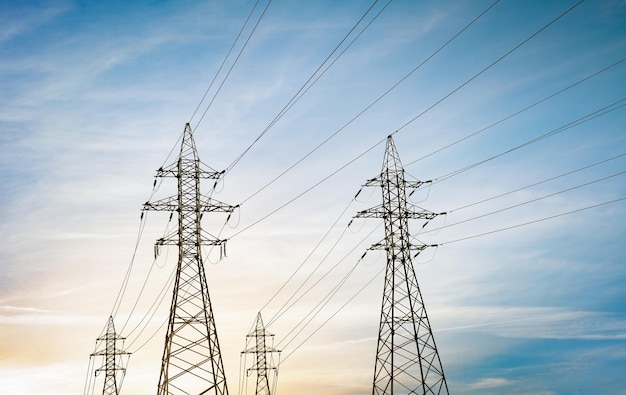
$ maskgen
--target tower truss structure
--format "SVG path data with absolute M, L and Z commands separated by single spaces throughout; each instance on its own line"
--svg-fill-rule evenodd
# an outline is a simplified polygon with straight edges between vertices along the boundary
M 104 357 L 104 366 L 95 370 L 96 377 L 100 372 L 105 372 L 105 377 L 102 395 L 118 395 L 122 379 L 118 380 L 119 372 L 121 372 L 122 378 L 126 369 L 122 367 L 121 358 L 124 355 L 130 355 L 129 353 L 117 348 L 117 343 L 126 339 L 119 337 L 115 331 L 113 319 L 111 315 L 108 320 L 106 332 L 103 336 L 98 338 L 97 341 L 104 342 L 104 348 L 90 355 L 93 356 L 100 356 Z
M 429 394 L 448 394 L 448 388 L 443 369 L 424 304 L 412 261 L 412 255 L 416 256 L 428 246 L 411 238 L 408 225 L 409 219 L 423 220 L 424 225 L 439 214 L 427 211 L 406 202 L 406 189 L 418 188 L 427 182 L 405 180 L 405 174 L 392 137 L 388 136 L 382 170 L 378 176 L 366 182 L 365 186 L 376 186 L 382 188 L 382 204 L 373 208 L 356 213 L 358 218 L 383 218 L 385 228 L 385 240 L 372 245 L 371 249 L 385 249 L 387 260 L 378 338 L 372 395 Z
M 260 311 L 255 320 L 254 327 L 247 336 L 247 340 L 254 338 L 254 346 L 246 349 L 242 353 L 254 354 L 255 359 L 253 368 L 246 369 L 246 377 L 253 371 L 256 371 L 256 386 L 255 395 L 271 395 L 271 388 L 269 382 L 268 371 L 272 370 L 276 371 L 278 369 L 273 366 L 268 366 L 268 357 L 271 353 L 280 352 L 272 347 L 267 345 L 267 337 L 273 337 L 274 335 L 266 332 Z
M 215 171 L 202 163 L 199 158 L 190 125 L 187 123 L 184 130 L 178 159 L 172 164 L 158 169 L 155 177 L 170 177 L 178 180 L 178 195 L 143 204 L 145 210 L 177 212 L 178 216 L 178 230 L 174 233 L 156 241 L 156 251 L 162 245 L 174 245 L 178 247 L 178 262 L 170 310 L 157 395 L 174 395 L 201 394 L 224 395 L 228 393 L 221 352 L 202 259 L 202 245 L 218 247 L 223 250 L 226 242 L 203 231 L 201 221 L 203 214 L 217 212 L 230 213 L 236 208 L 201 194 L 200 188 L 202 179 L 213 179 L 217 181 L 224 173 Z

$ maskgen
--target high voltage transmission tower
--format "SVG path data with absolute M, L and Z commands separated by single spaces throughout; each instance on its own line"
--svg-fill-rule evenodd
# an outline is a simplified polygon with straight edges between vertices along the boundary
M 125 339 L 117 336 L 114 325 L 112 316 L 110 316 L 107 325 L 106 333 L 96 341 L 104 342 L 104 348 L 90 355 L 93 356 L 104 356 L 104 365 L 95 371 L 95 376 L 104 371 L 105 377 L 102 395 L 118 395 L 121 384 L 121 379 L 118 383 L 118 372 L 125 373 L 125 368 L 122 367 L 121 358 L 124 355 L 130 355 L 130 354 L 117 348 L 117 342 Z
M 409 232 L 408 219 L 418 219 L 428 222 L 439 214 L 427 211 L 406 202 L 406 188 L 419 188 L 425 182 L 405 180 L 403 168 L 392 137 L 388 136 L 381 175 L 366 182 L 365 186 L 377 186 L 382 188 L 382 205 L 359 212 L 355 217 L 364 218 L 383 218 L 385 227 L 385 240 L 372 245 L 371 249 L 385 249 L 387 258 L 384 289 L 379 328 L 372 395 L 427 394 L 449 394 L 441 362 L 421 294 L 412 261 L 412 255 L 416 255 L 429 246 L 422 243 L 413 243 Z
M 158 169 L 156 177 L 169 177 L 176 178 L 178 183 L 178 195 L 143 204 L 145 210 L 178 212 L 178 231 L 156 241 L 156 248 L 165 245 L 178 245 L 179 255 L 158 387 L 158 395 L 179 394 L 210 394 L 221 395 L 228 394 L 227 386 L 219 343 L 202 260 L 202 245 L 216 246 L 223 249 L 227 240 L 221 240 L 203 231 L 201 221 L 203 213 L 210 212 L 231 213 L 235 207 L 220 202 L 201 194 L 200 187 L 201 179 L 213 179 L 217 181 L 223 173 L 205 167 L 199 160 L 191 128 L 188 122 L 184 129 L 179 157 L 175 163 Z
M 266 332 L 260 311 L 255 322 L 254 327 L 247 336 L 247 340 L 254 338 L 254 346 L 243 351 L 242 354 L 254 354 L 254 367 L 246 370 L 246 377 L 253 371 L 256 371 L 256 384 L 255 395 L 271 395 L 272 392 L 270 388 L 268 370 L 278 370 L 273 366 L 268 366 L 268 356 L 271 356 L 271 353 L 280 352 L 280 351 L 268 346 L 266 340 L 267 337 L 275 336 Z

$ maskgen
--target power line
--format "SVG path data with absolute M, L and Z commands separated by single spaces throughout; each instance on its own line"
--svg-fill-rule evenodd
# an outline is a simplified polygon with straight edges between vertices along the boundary
M 284 336 L 283 341 L 279 342 L 278 347 L 287 348 L 297 337 L 312 321 L 331 300 L 354 272 L 360 263 L 360 259 L 330 291 L 310 311 L 295 327 Z M 286 340 L 300 325 L 300 327 L 290 340 Z
M 581 0 L 542 27 L 506 53 L 490 64 L 452 91 L 404 124 L 390 135 L 392 135 L 399 132 L 408 125 L 458 91 L 499 62 L 532 39 L 581 4 L 585 0 Z M 286 203 L 255 222 L 238 232 L 233 236 L 237 235 L 269 217 L 319 185 L 346 167 L 357 159 L 364 155 L 386 140 L 386 137 L 369 148 L 354 159 L 344 165 L 316 184 Z M 241 204 L 246 202 L 273 183 L 318 149 L 345 128 L 347 124 L 325 140 L 319 145 L 267 184 L 244 200 Z
M 507 52 L 484 68 L 479 72 L 453 90 L 426 109 L 402 125 L 394 132 L 391 134 L 396 134 L 407 126 L 458 91 L 475 79 L 484 73 L 515 51 L 563 17 L 581 4 L 585 0 L 581 0 L 567 10 L 555 18 Z
M 286 207 L 301 197 L 332 177 L 359 159 L 364 156 L 386 140 L 382 140 L 374 145 L 345 164 L 333 172 L 299 194 L 285 203 L 264 216 L 229 237 L 231 239 L 268 218 L 269 217 Z
M 493 200 L 532 187 L 575 173 L 619 158 L 625 156 L 626 156 L 626 153 L 625 153 L 579 168 L 547 179 L 530 184 L 520 188 L 488 198 L 456 208 L 447 212 L 450 213 Z
M 448 244 L 499 232 L 559 217 L 613 203 L 624 200 L 626 200 L 626 196 L 615 200 L 593 205 L 540 219 L 500 229 L 454 240 L 438 244 L 441 245 Z M 298 349 L 316 333 L 328 322 L 333 318 L 350 302 L 366 288 L 383 271 L 381 270 L 353 296 L 305 339 L 289 354 L 283 359 L 283 363 L 287 359 Z M 336 288 L 340 287 L 351 274 L 354 269 L 354 267 L 339 283 L 313 310 L 317 309 L 320 305 L 325 306 L 330 298 L 336 294 Z M 587 183 L 552 194 L 545 196 L 540 199 L 560 193 L 601 181 L 626 173 L 622 172 Z M 296 336 L 305 328 L 301 328 L 298 332 L 286 345 L 292 343 Z M 523 204 L 538 200 L 537 198 Z M 303 320 L 295 326 L 297 327 L 305 320 Z M 598 163 L 602 163 L 612 159 L 612 158 Z M 310 318 L 305 326 L 311 322 Z M 503 211 L 499 209 L 497 212 Z M 511 207 L 517 207 L 518 205 Z M 584 168 L 592 166 L 591 165 Z M 452 224 L 452 226 L 457 224 Z M 434 230 L 442 229 L 440 228 Z
M 140 330 L 135 336 L 135 338 L 128 346 L 129 349 L 139 338 L 147 328 L 147 327 L 154 317 L 154 316 L 164 300 L 166 295 L 167 295 L 166 291 L 169 290 L 174 281 L 175 269 L 174 267 L 166 283 L 162 288 L 150 307 L 146 313 L 138 323 L 127 335 L 130 336 L 141 326 L 143 322 L 147 319 Z M 133 353 L 139 350 L 143 345 L 136 349 Z M 157 329 L 157 333 L 161 328 L 163 324 Z M 150 339 L 155 335 L 151 335 L 149 339 Z
M 204 101 L 224 66 L 231 53 L 248 23 L 254 12 L 260 0 L 257 0 L 251 10 L 247 18 L 235 39 L 224 59 L 218 69 L 205 92 L 189 120 L 189 124 L 191 122 Z
M 313 273 L 307 277 L 289 299 L 283 305 L 270 321 L 269 325 L 273 323 L 305 296 L 342 263 L 351 254 L 377 230 L 381 226 L 379 225 L 373 229 L 356 245 L 338 261 L 323 275 L 316 281 L 287 307 L 285 307 L 302 288 L 311 277 Z M 332 250 L 329 252 L 315 270 L 321 265 L 328 256 Z M 300 325 L 299 322 L 296 326 Z
M 589 121 L 605 115 L 626 105 L 626 104 L 617 105 L 626 100 L 626 98 L 622 98 L 612 103 L 564 125 L 533 139 L 488 158 L 449 173 L 442 175 L 434 180 L 433 184 L 441 182 L 495 159 L 525 147 Z M 232 235 L 230 238 L 234 237 L 263 221 L 277 212 L 281 210 L 338 173 L 375 148 L 386 140 L 386 138 L 379 141 L 374 145 L 333 172 L 285 203 L 241 230 Z
M 532 203 L 567 192 L 587 186 L 613 178 L 622 175 L 626 173 L 626 170 L 621 172 L 617 173 L 598 179 L 572 187 L 565 189 L 517 204 L 500 209 L 490 212 L 471 218 L 430 230 L 435 231 L 448 228 L 482 218 L 495 214 L 502 212 L 528 204 Z M 471 204 L 463 207 L 469 207 L 474 204 Z
M 224 85 L 238 61 L 243 52 L 247 46 L 252 37 L 259 25 L 263 17 L 266 13 L 270 5 L 272 0 L 269 0 L 267 4 L 252 30 L 243 45 L 229 69 L 226 75 L 220 84 L 212 98 L 198 121 L 193 129 L 195 130 L 203 120 L 206 114 Z
M 626 58 L 622 58 L 622 59 L 600 70 L 595 72 L 576 82 L 542 99 L 495 122 L 483 128 L 432 152 L 408 163 L 404 166 L 408 166 L 429 157 L 455 145 L 479 134 L 520 114 L 548 100 L 553 98 L 586 81 L 618 65 L 626 60 Z
M 139 303 L 147 284 L 151 274 L 153 270 L 156 265 L 157 258 L 156 253 L 151 265 L 137 297 L 130 312 L 126 321 L 122 327 L 120 333 L 124 332 L 126 327 L 130 321 L 130 319 Z M 169 224 L 171 221 L 171 216 L 169 221 L 164 232 L 163 233 L 163 237 L 166 237 L 169 229 Z M 135 327 L 128 335 L 132 334 L 136 328 Z
M 227 171 L 230 171 L 271 128 L 276 124 L 295 103 L 317 82 L 352 45 L 363 33 L 378 17 L 386 8 L 392 2 L 389 0 L 373 18 L 344 49 L 320 74 L 320 71 L 333 55 L 343 44 L 375 6 L 379 0 L 375 0 L 372 4 L 342 39 L 328 56 L 319 66 L 288 102 L 279 112 L 269 124 L 251 144 L 227 167 Z
M 453 41 L 462 33 L 477 21 L 500 1 L 497 0 L 465 26 L 429 56 L 415 67 L 408 73 L 362 110 L 354 116 L 346 123 L 297 161 L 281 173 L 255 192 L 243 200 L 241 204 L 245 203 L 264 190 L 286 174 L 310 156 L 345 129 L 364 114 L 396 88 Z M 379 144 L 385 141 L 385 138 L 377 143 L 373 148 Z
M 294 271 L 283 283 L 267 302 L 261 307 L 260 311 L 264 310 L 277 296 L 302 268 L 307 261 L 309 260 L 316 250 L 320 247 L 323 242 L 328 236 L 332 230 L 343 216 L 351 205 L 354 199 L 352 199 L 329 228 L 319 241 L 305 258 L 301 264 Z M 271 321 L 267 324 L 271 323 Z
M 564 216 L 599 207 L 607 205 L 621 201 L 626 200 L 626 197 L 622 197 L 617 199 L 593 205 L 588 206 L 578 209 L 554 215 L 531 221 L 495 230 L 478 234 L 457 239 L 449 241 L 443 243 L 439 243 L 440 246 L 467 240 L 471 239 L 501 232 L 537 223 Z
M 307 341 L 326 325 L 330 321 L 364 290 L 386 269 L 384 267 L 363 286 L 349 299 L 338 309 L 326 320 L 319 326 L 292 350 L 280 363 L 283 363 L 294 353 Z
M 525 147 L 572 128 L 580 125 L 597 118 L 624 107 L 626 103 L 619 105 L 617 104 L 624 102 L 626 99 L 625 97 L 575 120 L 525 142 L 512 148 L 495 155 L 462 168 L 446 174 L 434 179 L 433 184 L 441 182 L 465 172 L 485 163 Z

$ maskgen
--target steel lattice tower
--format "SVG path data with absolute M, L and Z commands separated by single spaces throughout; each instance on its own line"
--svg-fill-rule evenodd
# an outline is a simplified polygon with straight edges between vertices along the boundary
M 125 340 L 125 339 L 117 336 L 114 325 L 112 316 L 110 316 L 108 320 L 106 333 L 103 337 L 99 337 L 96 341 L 103 341 L 105 345 L 103 350 L 97 351 L 90 356 L 103 356 L 105 360 L 105 363 L 103 367 L 96 370 L 94 375 L 98 375 L 101 371 L 105 371 L 105 378 L 102 395 L 119 395 L 119 387 L 117 377 L 117 372 L 120 371 L 124 374 L 125 370 L 121 365 L 117 363 L 117 359 L 123 355 L 128 355 L 130 354 L 117 348 L 117 342 Z
M 427 394 L 449 394 L 443 370 L 412 262 L 412 254 L 417 255 L 428 246 L 421 243 L 412 243 L 408 227 L 408 219 L 419 219 L 427 222 L 438 215 L 407 203 L 406 198 L 406 189 L 420 187 L 425 182 L 405 180 L 404 171 L 392 137 L 388 136 L 382 171 L 380 175 L 366 182 L 365 186 L 378 186 L 382 188 L 383 203 L 379 206 L 357 213 L 358 218 L 383 218 L 385 227 L 385 240 L 375 244 L 370 248 L 386 250 L 387 262 L 378 339 L 372 395 Z
M 178 212 L 178 231 L 174 234 L 158 240 L 157 247 L 163 245 L 177 245 L 179 250 L 178 261 L 158 388 L 158 395 L 179 394 L 207 394 L 224 395 L 228 394 L 227 386 L 219 343 L 202 260 L 201 245 L 224 247 L 226 240 L 220 240 L 203 231 L 200 223 L 204 212 L 231 212 L 235 208 L 200 194 L 200 179 L 219 179 L 223 173 L 206 167 L 199 159 L 190 125 L 187 123 L 184 130 L 179 157 L 172 165 L 158 169 L 156 177 L 172 177 L 178 180 L 178 195 L 157 201 L 144 203 L 144 209 L 149 210 Z
M 275 336 L 266 332 L 260 311 L 256 319 L 254 326 L 251 332 L 247 335 L 247 339 L 254 338 L 254 346 L 243 351 L 242 353 L 249 353 L 255 355 L 255 361 L 254 368 L 247 369 L 248 374 L 255 369 L 257 373 L 256 388 L 255 395 L 271 395 L 268 374 L 268 370 L 276 370 L 276 368 L 272 366 L 268 366 L 267 358 L 269 353 L 280 351 L 267 346 L 266 338 Z

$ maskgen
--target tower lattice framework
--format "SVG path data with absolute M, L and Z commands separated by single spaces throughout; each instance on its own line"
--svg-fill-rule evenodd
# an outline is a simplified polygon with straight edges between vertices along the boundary
M 254 346 L 246 349 L 242 353 L 254 354 L 255 358 L 254 367 L 247 369 L 247 375 L 252 371 L 256 371 L 256 386 L 255 395 L 271 395 L 271 388 L 269 383 L 268 370 L 276 370 L 276 367 L 268 366 L 268 354 L 280 351 L 268 346 L 266 337 L 273 337 L 274 335 L 266 332 L 260 311 L 257 315 L 254 327 L 247 336 L 247 339 L 254 338 Z
M 200 187 L 201 179 L 219 179 L 223 173 L 209 168 L 201 162 L 198 156 L 191 127 L 187 122 L 184 129 L 179 156 L 176 162 L 168 166 L 158 169 L 156 177 L 169 177 L 176 178 L 178 183 L 178 195 L 144 204 L 144 209 L 148 210 L 178 212 L 178 230 L 174 233 L 156 241 L 156 249 L 163 245 L 178 245 L 178 261 L 158 388 L 158 395 L 208 394 L 223 395 L 228 393 L 221 352 L 202 259 L 202 245 L 224 247 L 227 240 L 221 240 L 203 231 L 201 221 L 204 212 L 220 212 L 231 213 L 235 207 L 220 202 L 201 194 Z
M 421 187 L 425 182 L 405 180 L 405 174 L 392 137 L 388 136 L 382 171 L 376 178 L 367 181 L 365 186 L 377 186 L 382 188 L 382 205 L 357 213 L 358 218 L 383 218 L 385 228 L 385 240 L 372 245 L 371 249 L 385 249 L 387 258 L 387 262 L 378 338 L 372 395 L 429 394 L 448 394 L 448 389 L 442 365 L 425 308 L 412 261 L 412 255 L 416 256 L 428 246 L 411 238 L 408 225 L 409 219 L 418 219 L 424 221 L 424 225 L 438 214 L 430 212 L 408 203 L 406 199 L 406 189 Z
M 125 338 L 120 337 L 116 334 L 112 315 L 108 319 L 106 332 L 103 336 L 98 338 L 97 341 L 104 342 L 104 349 L 91 354 L 93 356 L 100 356 L 104 357 L 104 366 L 96 370 L 95 373 L 97 375 L 102 372 L 105 372 L 105 377 L 102 395 L 118 395 L 121 383 L 118 383 L 118 372 L 124 373 L 126 369 L 121 366 L 121 360 L 119 364 L 117 359 L 123 355 L 128 355 L 130 354 L 117 348 L 117 342 L 125 340 Z

